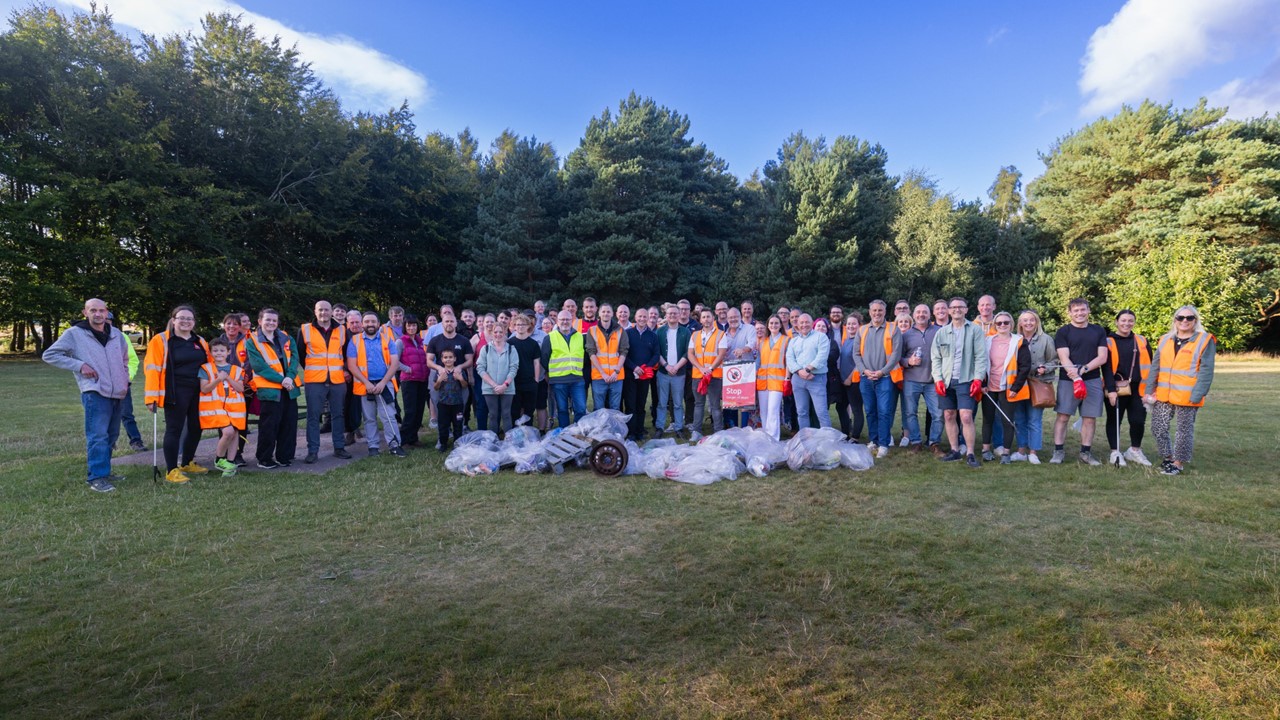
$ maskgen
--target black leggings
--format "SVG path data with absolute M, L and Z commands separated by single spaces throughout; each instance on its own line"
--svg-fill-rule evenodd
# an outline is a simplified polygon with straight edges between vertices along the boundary
M 199 413 L 199 388 L 178 386 L 168 390 L 165 397 L 164 409 L 166 429 L 164 434 L 163 449 L 167 469 L 172 470 L 180 466 L 179 459 L 179 446 L 181 445 L 181 465 L 185 466 L 193 461 L 201 436 Z M 187 434 L 183 438 L 184 428 Z
M 1144 436 L 1147 412 L 1140 395 L 1135 389 L 1130 396 L 1122 396 L 1117 398 L 1117 406 L 1104 402 L 1104 406 L 1106 413 L 1106 433 L 1111 450 L 1119 450 L 1119 439 L 1117 429 L 1118 424 L 1122 422 L 1127 412 L 1129 425 L 1130 446 L 1141 448 Z
M 858 440 L 861 435 L 865 421 L 865 415 L 860 383 L 855 382 L 843 387 L 848 407 L 848 415 L 852 417 L 841 416 L 842 430 L 851 440 Z

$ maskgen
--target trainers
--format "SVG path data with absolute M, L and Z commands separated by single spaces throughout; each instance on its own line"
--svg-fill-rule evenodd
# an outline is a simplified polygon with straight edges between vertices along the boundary
M 401 446 L 397 446 L 390 449 L 389 452 L 391 455 L 403 458 L 408 456 L 407 452 Z
M 281 467 L 289 467 L 293 464 L 293 460 L 281 460 L 283 461 L 278 461 L 278 465 Z
M 1131 447 L 1124 453 L 1124 457 L 1130 461 L 1140 465 L 1150 467 L 1152 464 L 1140 448 L 1135 447 Z
M 969 467 L 974 468 L 980 468 L 981 464 L 975 456 L 975 455 L 971 453 L 967 455 L 966 462 Z
M 1079 457 L 1080 462 L 1090 466 L 1098 466 L 1102 463 L 1095 458 L 1091 451 L 1081 451 Z
M 1035 452 L 1030 452 L 1027 456 L 1027 460 L 1030 464 L 1035 465 L 1040 465 L 1041 461 L 1040 460 Z
M 237 471 L 236 464 L 224 458 L 216 459 L 214 464 L 216 468 L 222 471 L 223 478 L 236 475 Z
M 901 439 L 899 443 L 899 447 L 906 447 L 910 444 L 908 436 L 904 435 Z
M 1181 474 L 1181 469 L 1171 461 L 1166 460 L 1161 464 L 1160 474 L 1172 476 Z
M 1055 450 L 1052 455 L 1050 460 L 1050 464 L 1061 464 L 1065 459 L 1065 450 Z
M 350 459 L 353 457 L 349 452 L 344 449 L 338 449 L 333 452 L 333 456 L 340 459 Z
M 257 466 L 260 469 L 268 470 L 272 469 L 276 469 L 282 467 L 277 463 L 268 459 L 268 461 L 258 461 Z
M 185 466 L 181 466 L 179 469 L 185 473 L 190 474 L 204 474 L 208 472 L 208 469 L 201 466 L 193 460 Z
M 185 474 L 181 468 L 174 468 L 168 472 L 165 478 L 167 482 L 175 484 L 181 484 L 189 481 L 189 477 Z
M 939 460 L 943 462 L 948 462 L 960 460 L 963 456 L 958 452 L 953 450 L 953 451 L 948 452 L 940 457 Z
M 370 448 L 368 451 L 368 457 L 376 457 L 380 455 L 380 450 L 377 448 Z
M 99 477 L 88 480 L 87 485 L 89 489 L 95 492 L 106 493 L 115 491 L 115 486 L 106 478 Z
M 438 429 L 438 422 L 436 418 L 431 418 L 428 424 L 429 429 Z
M 889 449 L 886 445 L 886 447 L 880 447 L 877 452 L 876 455 L 877 458 L 884 458 L 888 457 L 889 453 Z
M 134 440 L 130 442 L 130 447 L 133 451 L 138 452 L 144 452 L 148 449 L 144 443 L 140 440 Z
M 1022 462 L 1028 460 L 1028 455 L 1025 455 L 1019 452 L 1014 452 L 1009 456 L 1011 462 Z
M 1119 450 L 1112 450 L 1109 457 L 1109 464 L 1119 467 L 1125 467 L 1127 464 L 1122 454 Z
M 992 450 L 989 449 L 982 451 L 981 456 L 983 461 L 990 462 L 996 459 Z
M 314 464 L 318 459 L 318 455 L 315 453 L 308 453 L 304 459 L 304 464 Z
M 1000 465 L 1007 465 L 1012 463 L 1012 459 L 1010 453 L 1005 453 L 1000 456 Z
M 866 446 L 869 452 L 875 454 L 878 449 L 878 445 L 874 442 L 868 442 Z
M 344 445 L 353 445 L 356 443 L 355 434 L 354 432 L 346 432 L 344 435 Z
M 243 468 L 248 466 L 248 462 L 243 456 L 239 456 L 234 462 L 238 468 Z
M 515 420 L 513 424 L 517 426 L 525 425 L 531 421 L 531 417 L 526 414 L 522 414 L 520 417 Z

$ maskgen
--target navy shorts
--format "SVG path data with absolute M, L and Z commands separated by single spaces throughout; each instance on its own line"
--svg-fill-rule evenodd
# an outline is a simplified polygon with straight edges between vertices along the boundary
M 946 395 L 938 397 L 938 405 L 940 410 L 965 410 L 976 411 L 978 403 L 969 393 L 969 384 L 961 384 L 956 380 L 947 389 Z M 931 391 L 936 393 L 936 389 Z

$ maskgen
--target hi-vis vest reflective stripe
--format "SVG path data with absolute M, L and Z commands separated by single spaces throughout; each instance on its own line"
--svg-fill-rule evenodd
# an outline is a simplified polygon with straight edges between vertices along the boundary
M 166 331 L 154 336 L 149 343 L 144 359 L 144 370 L 145 404 L 154 404 L 158 407 L 163 407 L 165 400 L 166 377 L 168 362 L 168 344 L 170 336 L 170 331 Z M 213 361 L 207 342 L 199 336 L 194 336 L 197 342 L 205 352 L 209 362 Z
M 789 340 L 786 336 L 781 334 L 777 337 L 768 337 L 761 342 L 759 353 L 759 366 L 757 374 L 757 391 L 783 392 L 783 383 L 786 379 L 786 366 L 785 362 L 786 350 Z
M 1191 403 L 1191 394 L 1197 379 L 1203 353 L 1210 339 L 1216 340 L 1211 334 L 1203 332 L 1185 342 L 1181 351 L 1175 353 L 1174 334 L 1170 333 L 1161 338 L 1158 352 L 1161 359 L 1155 394 L 1158 401 L 1180 406 L 1201 407 L 1204 403 L 1203 397 L 1199 402 Z M 1173 358 L 1171 363 L 1167 358 Z
M 1144 337 L 1135 333 L 1133 335 L 1139 355 L 1137 366 L 1139 373 L 1140 387 L 1139 394 L 1145 394 L 1148 375 L 1150 370 L 1151 358 L 1149 345 Z M 1111 366 L 1113 374 L 1117 373 L 1120 365 L 1116 340 L 1109 337 L 1107 341 Z M 1131 357 L 1130 362 L 1126 364 L 1125 371 L 1130 373 L 1128 365 L 1132 365 Z
M 583 368 L 584 346 L 583 334 L 575 332 L 567 341 L 562 333 L 557 329 L 549 334 L 551 349 L 548 372 L 548 378 L 575 376 L 581 376 Z
M 893 333 L 897 331 L 896 325 L 885 323 L 883 339 L 885 353 L 887 358 L 892 352 Z M 859 333 L 859 354 L 865 358 L 865 342 L 867 333 L 871 329 L 872 325 L 865 325 L 860 328 Z M 903 382 L 904 374 L 903 368 L 899 365 L 890 371 L 890 377 L 893 382 L 899 384 Z M 861 378 L 854 378 L 857 381 Z
M 719 351 L 718 346 L 723 333 L 717 328 L 713 328 L 708 336 L 701 330 L 695 333 L 691 341 L 691 346 L 694 350 L 700 364 L 705 366 L 714 363 Z M 712 378 L 721 378 L 723 374 L 722 366 L 717 366 L 711 373 Z M 692 379 L 700 379 L 704 374 L 695 366 L 692 372 Z
M 325 345 L 324 336 L 312 323 L 302 325 L 301 332 L 305 350 L 303 382 L 308 384 L 312 383 L 321 384 L 328 382 L 334 384 L 345 384 L 345 378 L 343 374 L 344 360 L 342 351 L 346 339 L 344 327 L 336 326 L 329 336 L 328 346 Z
M 605 372 L 616 373 L 616 380 L 622 380 L 626 374 L 622 364 L 622 359 L 619 353 L 620 340 L 624 331 L 615 325 L 614 332 L 610 333 L 611 341 L 606 337 L 604 332 L 597 326 L 589 330 L 595 342 L 597 351 L 595 356 L 601 369 Z M 604 375 L 592 365 L 591 380 L 604 380 Z
M 1011 389 L 1015 381 L 1018 370 L 1018 362 L 1017 358 L 1018 352 L 1025 339 L 1021 334 L 1015 334 L 1009 346 L 1009 358 L 1006 359 L 1005 390 L 1008 401 L 1013 402 L 1030 399 L 1030 384 L 1029 380 L 1016 394 Z
M 394 339 L 393 331 L 385 327 L 380 330 L 378 335 L 385 367 L 389 370 L 391 366 L 391 359 L 390 346 Z M 368 379 L 368 362 L 364 339 L 366 335 L 362 335 L 354 341 L 357 353 L 356 364 L 361 373 Z M 368 393 L 362 382 L 353 382 L 353 394 L 360 396 Z M 399 391 L 398 380 L 393 377 L 390 382 L 394 390 Z
M 263 343 L 258 340 L 258 336 L 256 332 L 250 335 L 248 339 L 257 348 L 259 353 L 270 368 L 280 375 L 285 375 L 287 365 L 291 365 L 292 359 L 293 345 L 287 334 L 277 331 L 282 336 L 285 353 L 285 361 L 283 365 L 275 350 L 274 342 Z M 282 384 L 268 380 L 259 375 L 255 374 L 250 383 L 255 390 L 270 389 L 282 389 Z
M 210 393 L 201 393 L 199 397 L 199 408 L 200 428 L 205 429 L 216 429 L 231 425 L 243 431 L 246 427 L 246 404 L 244 396 L 230 387 L 229 383 L 223 382 L 216 385 Z M 231 365 L 229 377 L 243 382 L 244 374 L 241 368 Z M 215 378 L 218 372 L 214 363 L 207 363 L 202 367 L 208 378 Z

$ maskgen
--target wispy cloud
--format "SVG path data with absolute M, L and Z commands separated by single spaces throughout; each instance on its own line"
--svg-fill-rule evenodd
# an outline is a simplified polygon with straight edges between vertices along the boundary
M 1093 32 L 1083 59 L 1079 88 L 1086 101 L 1080 113 L 1087 116 L 1112 110 L 1124 103 L 1150 98 L 1159 101 L 1168 99 L 1174 81 L 1206 63 L 1228 61 L 1241 42 L 1251 42 L 1265 36 L 1266 18 L 1276 19 L 1275 3 L 1267 0 L 1129 0 L 1108 23 Z
M 1241 78 L 1234 79 L 1212 93 L 1208 97 L 1209 105 L 1216 107 L 1228 106 L 1228 116 L 1239 119 L 1254 118 L 1270 112 L 1273 117 L 1280 113 L 1280 58 L 1273 62 L 1257 77 L 1247 79 Z
M 988 33 L 986 40 L 987 45 L 991 45 L 995 43 L 1008 33 L 1009 29 L 1007 25 L 1003 25 L 998 28 L 994 29 Z
M 111 0 L 105 5 L 115 21 L 148 34 L 162 36 L 200 31 L 200 24 L 206 14 L 226 12 L 243 17 L 243 21 L 254 26 L 258 35 L 268 39 L 278 36 L 285 46 L 296 46 L 303 59 L 341 100 L 347 109 L 383 112 L 406 100 L 417 109 L 430 98 L 431 88 L 423 75 L 381 52 L 347 36 L 339 35 L 321 35 L 294 29 L 274 19 L 250 11 L 235 3 L 218 0 Z M 90 0 L 63 0 L 70 5 L 88 11 Z

